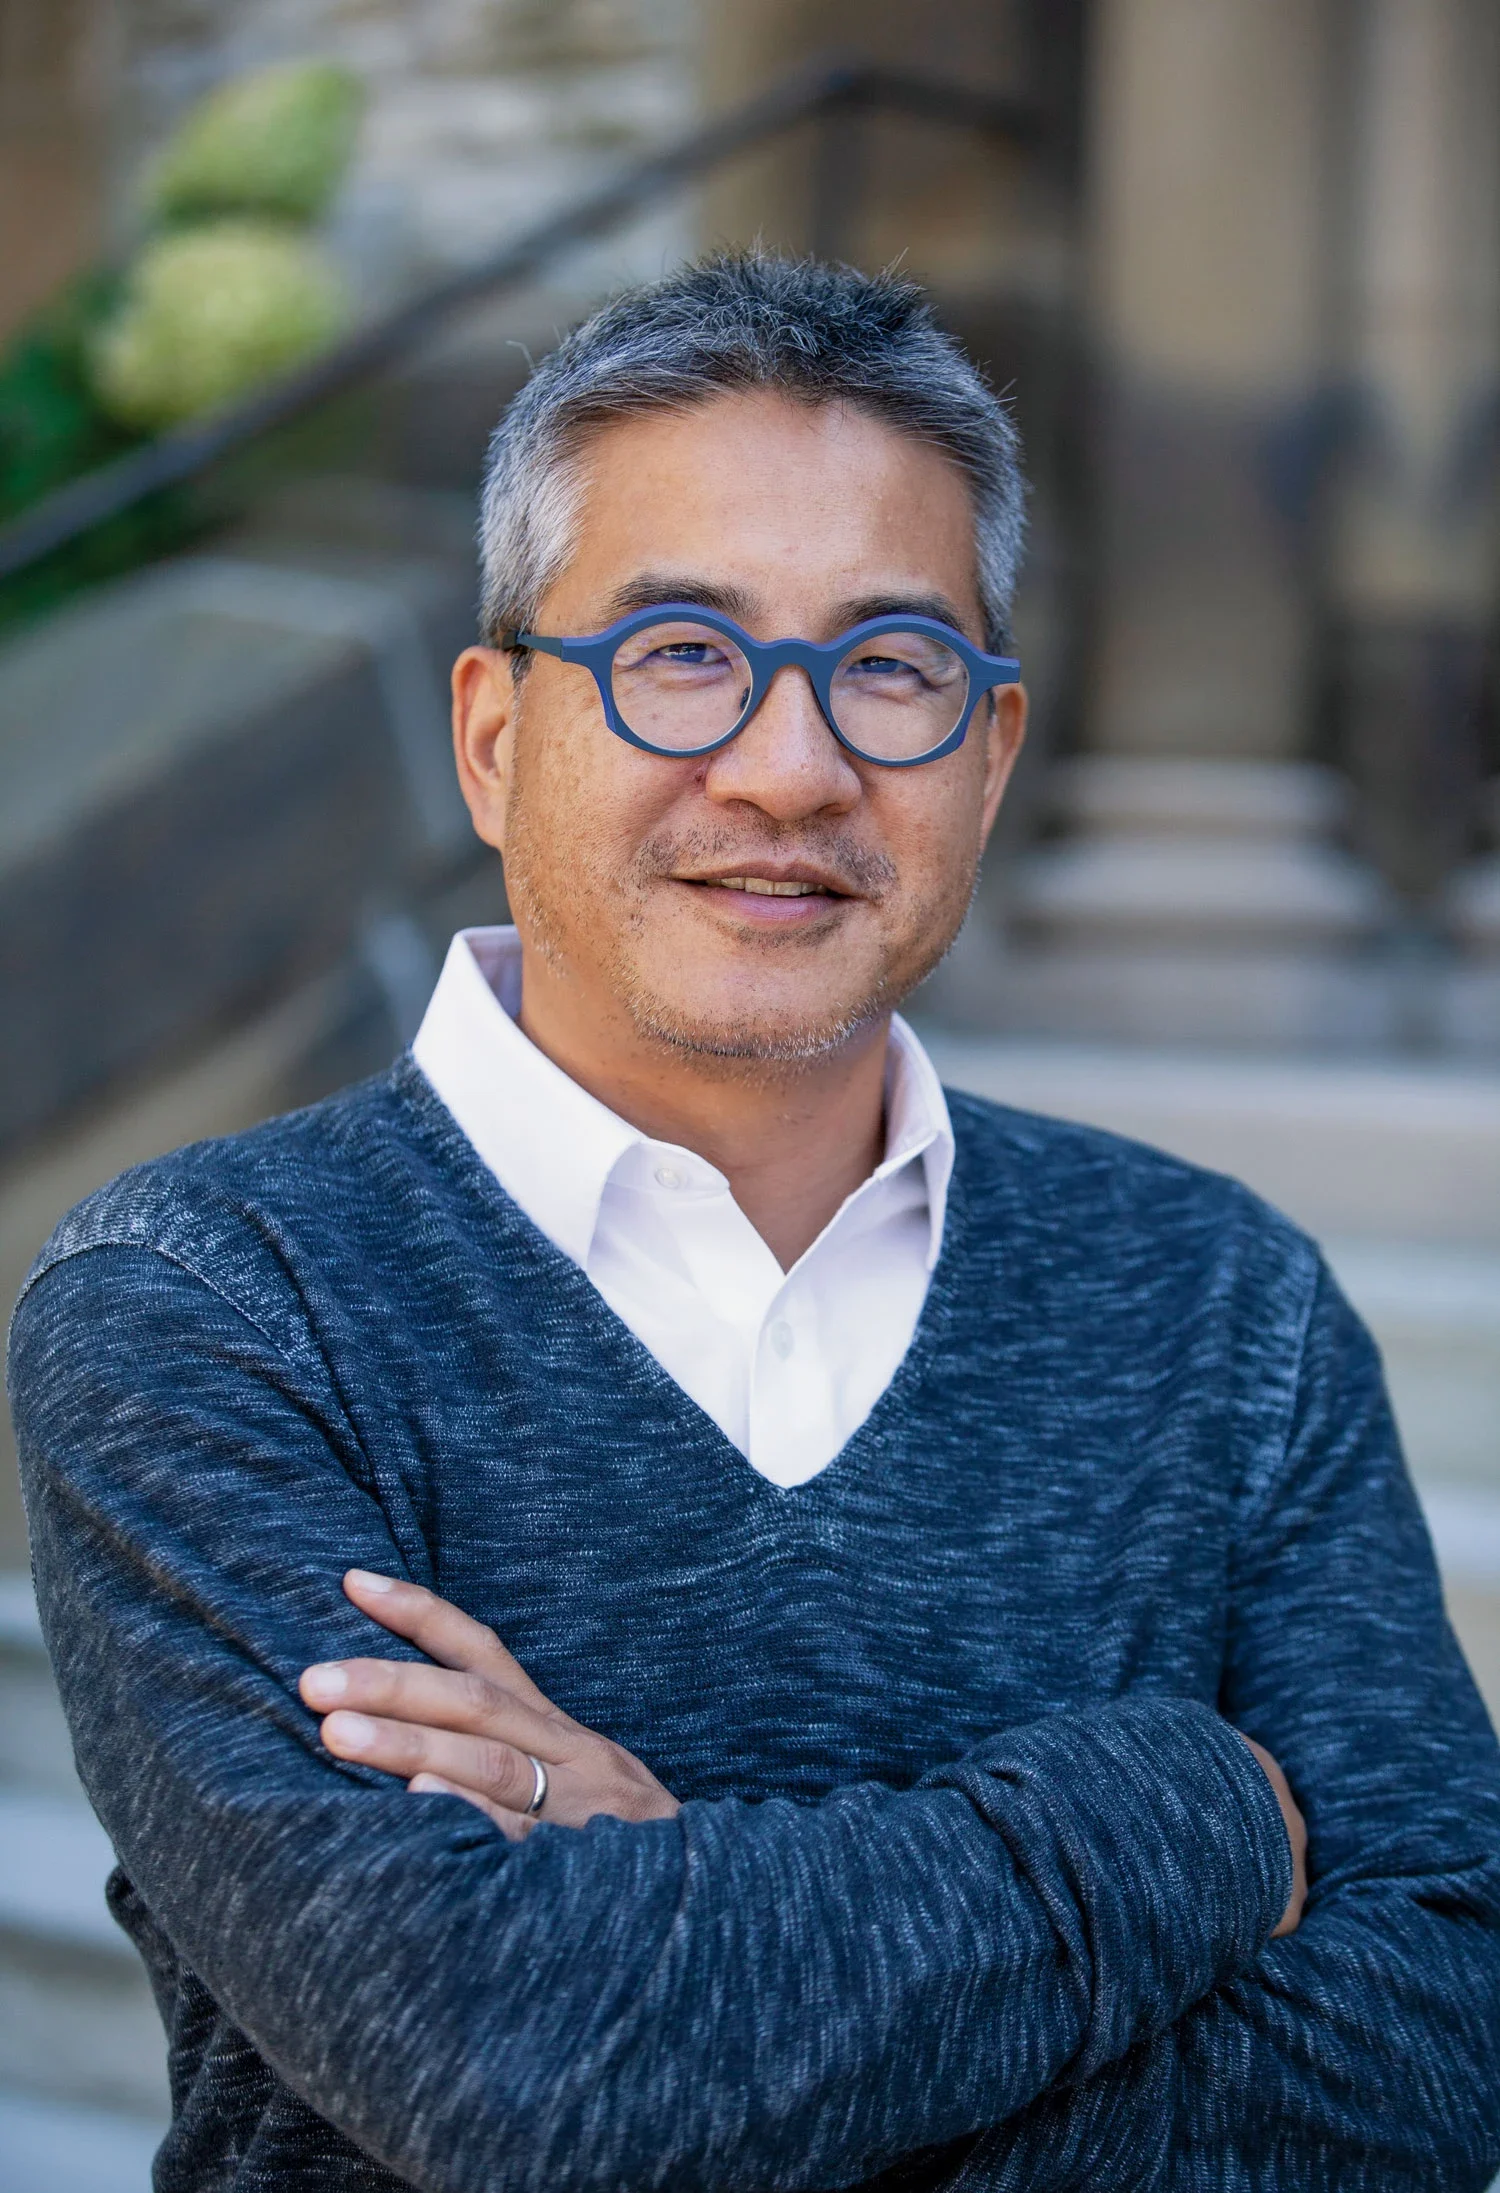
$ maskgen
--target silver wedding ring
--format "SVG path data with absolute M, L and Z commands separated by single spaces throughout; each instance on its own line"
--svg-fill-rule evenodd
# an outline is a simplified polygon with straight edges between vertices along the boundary
M 548 1772 L 542 1761 L 533 1755 L 526 1754 L 534 1772 L 534 1787 L 532 1797 L 525 1809 L 524 1817 L 534 1817 L 540 1814 L 548 1793 Z

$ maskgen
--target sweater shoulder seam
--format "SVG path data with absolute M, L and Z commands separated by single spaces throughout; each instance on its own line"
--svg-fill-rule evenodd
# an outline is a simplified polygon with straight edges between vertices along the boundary
M 44 1250 L 28 1274 L 17 1299 L 16 1311 L 42 1281 L 64 1266 L 99 1251 L 122 1250 L 159 1261 L 178 1270 L 205 1288 L 255 1331 L 285 1362 L 294 1360 L 290 1352 L 274 1333 L 215 1279 L 181 1255 L 159 1244 L 122 1234 L 98 1234 L 88 1240 L 56 1248 L 50 1255 Z

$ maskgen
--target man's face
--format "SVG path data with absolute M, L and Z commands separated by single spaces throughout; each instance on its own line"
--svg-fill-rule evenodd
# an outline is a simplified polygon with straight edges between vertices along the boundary
M 1004 687 L 978 709 L 958 752 L 912 769 L 886 769 L 854 758 L 834 740 L 802 671 L 782 669 L 751 721 L 728 746 L 700 759 L 652 756 L 610 733 L 589 671 L 536 655 L 517 686 L 509 657 L 477 648 L 454 673 L 460 773 L 479 834 L 503 852 L 512 911 L 541 981 L 566 985 L 575 1006 L 612 1019 L 622 1008 L 641 1039 L 708 1057 L 791 1059 L 819 1057 L 886 1012 L 936 964 L 958 930 L 1025 719 L 1020 689 Z M 857 411 L 754 392 L 610 424 L 587 443 L 577 551 L 542 603 L 536 629 L 561 636 L 594 633 L 640 605 L 684 600 L 724 610 L 756 638 L 829 640 L 863 617 L 903 610 L 946 618 L 982 646 L 969 490 L 945 455 Z M 743 880 L 812 886 L 811 896 L 768 895 L 736 887 Z

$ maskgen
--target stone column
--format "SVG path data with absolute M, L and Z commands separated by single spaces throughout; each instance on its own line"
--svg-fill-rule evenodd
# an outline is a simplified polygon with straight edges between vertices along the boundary
M 1092 61 L 1092 321 L 1099 380 L 1097 606 L 1085 752 L 1056 775 L 1054 809 L 1067 835 L 1019 868 L 1013 900 L 1022 952 L 1007 978 L 1007 1017 L 1068 1032 L 1257 1043 L 1372 1040 L 1380 1013 L 1348 961 L 1382 916 L 1379 887 L 1330 840 L 1341 819 L 1342 786 L 1306 764 L 1312 632 L 1309 546 L 1323 324 L 1325 153 L 1330 54 L 1324 0 L 1098 0 Z
M 946 303 L 988 295 L 1015 279 L 1017 249 L 1046 250 L 1045 207 L 1019 207 L 1020 155 L 1008 160 L 968 132 L 879 115 L 779 143 L 715 179 L 705 195 L 704 234 L 709 241 L 763 239 L 874 267 L 898 257 L 942 293 Z M 703 8 L 703 74 L 710 108 L 729 106 L 796 67 L 823 58 L 853 57 L 1023 97 L 1037 93 L 1039 39 L 1032 22 L 1038 0 L 932 0 L 916 11 L 904 0 L 737 0 L 733 7 Z M 1078 0 L 1043 0 L 1053 20 L 1046 41 L 1056 49 Z
M 1477 869 L 1442 894 L 1445 882 L 1477 841 L 1484 763 L 1479 730 L 1500 579 L 1500 130 L 1500 17 L 1490 0 L 1369 0 L 1347 14 L 1344 79 L 1348 86 L 1345 280 L 1339 303 L 1339 348 L 1347 393 L 1343 460 L 1332 492 L 1329 531 L 1332 689 L 1338 739 L 1359 790 L 1367 843 L 1410 906 L 1473 957 L 1500 954 L 1500 901 Z M 1416 1000 L 1435 1039 L 1475 1041 L 1500 1002 L 1491 977 L 1478 990 L 1461 967 L 1452 981 L 1430 955 Z

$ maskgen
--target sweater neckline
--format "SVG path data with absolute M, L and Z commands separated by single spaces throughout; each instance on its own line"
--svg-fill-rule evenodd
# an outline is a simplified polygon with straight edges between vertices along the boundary
M 548 1238 L 490 1171 L 407 1050 L 390 1067 L 386 1080 L 414 1126 L 449 1173 L 456 1176 L 483 1219 L 502 1228 L 508 1247 L 519 1249 L 538 1273 L 572 1302 L 616 1360 L 624 1389 L 648 1400 L 749 1497 L 759 1497 L 785 1513 L 812 1508 L 856 1483 L 867 1464 L 886 1452 L 889 1435 L 905 1424 L 950 1327 L 961 1290 L 957 1276 L 968 1233 L 963 1126 L 954 1118 L 956 1149 L 941 1249 L 911 1341 L 891 1379 L 867 1416 L 824 1467 L 799 1485 L 781 1486 L 762 1475 L 699 1404 L 693 1400 L 607 1302 L 584 1271 Z

